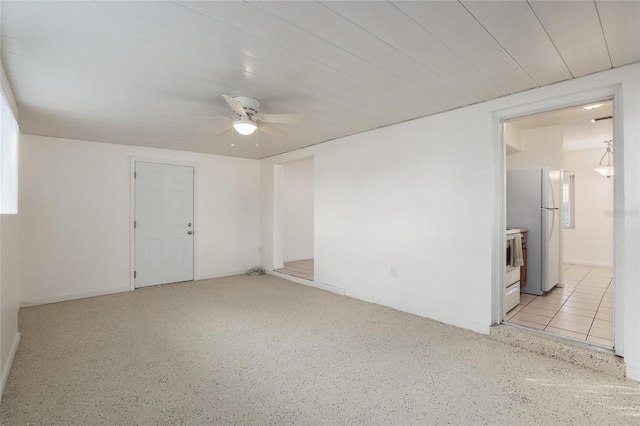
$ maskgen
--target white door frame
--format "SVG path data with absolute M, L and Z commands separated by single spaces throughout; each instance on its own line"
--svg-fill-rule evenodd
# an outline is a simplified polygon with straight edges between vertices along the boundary
M 129 222 L 130 230 L 130 291 L 135 290 L 135 281 L 134 277 L 135 261 L 135 238 L 134 231 L 135 209 L 135 182 L 134 175 L 136 162 L 143 162 L 167 165 L 171 165 L 193 167 L 194 172 L 193 189 L 193 209 L 194 231 L 193 240 L 194 250 L 193 263 L 194 279 L 198 276 L 197 271 L 197 241 L 199 233 L 198 230 L 198 208 L 197 210 L 198 199 L 197 195 L 198 191 L 198 163 L 192 162 L 178 161 L 148 157 L 132 156 L 130 158 L 130 218 Z
M 273 164 L 273 235 L 271 253 L 272 251 L 272 270 L 284 268 L 284 188 L 284 163 Z
M 506 209 L 506 147 L 503 136 L 503 122 L 528 116 L 580 106 L 605 100 L 612 100 L 614 113 L 613 134 L 613 145 L 615 170 L 614 183 L 614 211 L 624 211 L 624 191 L 623 133 L 622 86 L 618 84 L 602 88 L 497 111 L 492 112 L 494 149 L 494 209 L 496 213 L 494 217 L 492 250 L 493 254 L 492 277 L 492 324 L 500 324 L 503 319 L 503 285 L 504 279 L 503 254 L 505 249 Z M 624 356 L 624 294 L 625 284 L 624 265 L 625 219 L 624 215 L 614 215 L 614 272 L 615 280 L 614 303 L 614 347 L 616 355 Z

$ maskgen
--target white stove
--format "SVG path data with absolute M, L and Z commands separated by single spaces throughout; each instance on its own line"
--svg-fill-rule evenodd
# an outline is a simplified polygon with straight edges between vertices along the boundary
M 520 275 L 521 271 L 520 266 L 516 267 L 511 265 L 511 250 L 515 250 L 514 241 L 516 235 L 521 238 L 522 236 L 519 229 L 508 229 L 506 232 L 506 238 L 504 286 L 504 295 L 503 299 L 504 303 L 504 313 L 508 312 L 520 303 Z

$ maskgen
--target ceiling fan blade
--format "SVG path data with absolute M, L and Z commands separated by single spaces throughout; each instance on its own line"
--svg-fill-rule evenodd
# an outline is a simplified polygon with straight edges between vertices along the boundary
M 271 123 L 307 123 L 311 122 L 311 117 L 306 114 L 261 114 L 257 116 L 257 120 L 264 122 Z
M 227 133 L 232 130 L 233 126 L 228 126 L 228 127 L 224 129 L 224 130 L 214 136 L 217 137 L 223 135 Z
M 262 122 L 258 122 L 260 123 L 257 123 L 258 130 L 262 131 L 267 134 L 280 139 L 285 139 L 289 137 L 288 133 L 273 126 L 267 123 Z
M 225 100 L 233 110 L 235 113 L 243 117 L 247 117 L 247 114 L 242 105 L 239 101 L 233 98 L 226 95 L 222 95 Z
M 173 119 L 232 119 L 235 117 L 227 116 L 193 116 L 173 115 L 168 116 Z

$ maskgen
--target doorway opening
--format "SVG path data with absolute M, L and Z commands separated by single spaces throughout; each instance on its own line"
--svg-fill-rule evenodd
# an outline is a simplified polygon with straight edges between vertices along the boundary
M 614 293 L 615 289 L 614 232 L 614 177 L 605 170 L 596 171 L 607 158 L 607 145 L 614 144 L 613 100 L 609 98 L 564 109 L 503 121 L 503 138 L 506 149 L 505 169 L 506 183 L 506 250 L 509 255 L 505 261 L 503 322 L 517 325 L 616 350 L 614 331 Z M 612 165 L 612 154 L 607 159 Z
M 275 184 L 276 202 L 276 224 L 275 228 L 278 235 L 273 239 L 276 243 L 277 252 L 274 258 L 274 271 L 310 281 L 314 281 L 314 169 L 314 157 L 308 157 L 274 166 L 279 170 L 274 175 L 276 180 Z

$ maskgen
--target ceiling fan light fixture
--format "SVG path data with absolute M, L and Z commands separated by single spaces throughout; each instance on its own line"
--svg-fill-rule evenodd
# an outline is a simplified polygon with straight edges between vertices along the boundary
M 249 120 L 238 120 L 233 123 L 233 127 L 238 134 L 245 135 L 250 135 L 255 132 L 257 128 L 256 124 Z

